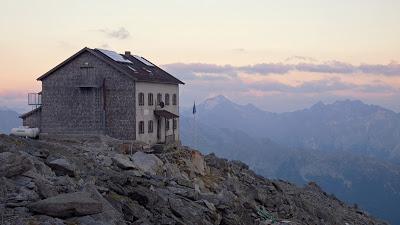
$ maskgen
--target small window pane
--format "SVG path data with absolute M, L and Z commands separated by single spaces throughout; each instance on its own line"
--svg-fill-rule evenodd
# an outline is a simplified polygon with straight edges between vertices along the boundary
M 139 134 L 144 134 L 144 121 L 140 121 L 139 124 Z
M 151 120 L 149 121 L 148 122 L 148 133 L 153 133 L 153 121 Z
M 159 105 L 162 100 L 162 95 L 163 94 L 159 93 L 157 95 L 157 105 Z
M 144 93 L 139 93 L 138 98 L 139 106 L 143 106 L 144 104 Z
M 165 94 L 165 105 L 169 105 L 169 94 Z
M 153 95 L 154 94 L 150 93 L 148 95 L 148 105 L 151 106 L 154 104 L 153 101 Z
M 173 94 L 172 100 L 172 104 L 175 105 L 177 105 L 177 95 L 175 94 Z

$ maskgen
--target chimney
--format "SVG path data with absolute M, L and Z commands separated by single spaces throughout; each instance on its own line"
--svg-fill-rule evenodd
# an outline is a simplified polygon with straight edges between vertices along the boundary
M 131 52 L 129 51 L 125 51 L 125 55 L 128 56 L 132 55 L 131 54 Z

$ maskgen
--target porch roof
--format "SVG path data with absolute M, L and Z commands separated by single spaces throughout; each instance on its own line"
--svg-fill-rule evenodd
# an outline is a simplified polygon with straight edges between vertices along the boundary
M 175 114 L 164 109 L 160 110 L 155 110 L 154 113 L 156 116 L 163 117 L 167 119 L 169 119 L 178 118 L 179 116 Z

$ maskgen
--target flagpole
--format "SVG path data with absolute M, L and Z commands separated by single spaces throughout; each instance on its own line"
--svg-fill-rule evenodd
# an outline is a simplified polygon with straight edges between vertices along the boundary
M 193 119 L 194 123 L 193 139 L 193 144 L 195 149 L 197 149 L 197 133 L 196 129 L 197 131 L 196 127 L 197 129 L 196 124 L 196 108 L 195 101 L 193 105 L 193 110 L 192 110 L 194 121 Z
M 197 148 L 197 136 L 196 121 L 196 113 L 194 113 L 194 140 L 195 138 L 194 144 L 196 150 Z

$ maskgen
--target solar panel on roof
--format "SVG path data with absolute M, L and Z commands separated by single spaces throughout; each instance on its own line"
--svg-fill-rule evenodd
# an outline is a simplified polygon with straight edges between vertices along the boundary
M 110 58 L 117 62 L 132 63 L 132 62 L 126 59 L 125 59 L 119 54 L 113 51 L 101 49 L 96 49 L 98 50 Z
M 142 57 L 137 55 L 133 55 L 134 58 L 135 56 L 135 58 L 143 63 L 148 66 L 154 66 L 154 64 L 153 64 Z
M 129 68 L 135 72 L 136 72 L 138 71 L 134 68 L 130 66 L 128 66 Z

